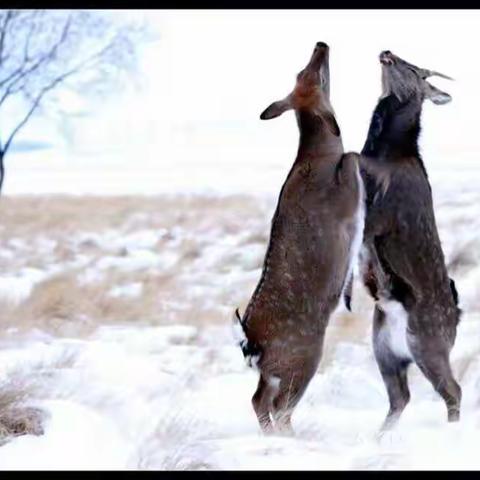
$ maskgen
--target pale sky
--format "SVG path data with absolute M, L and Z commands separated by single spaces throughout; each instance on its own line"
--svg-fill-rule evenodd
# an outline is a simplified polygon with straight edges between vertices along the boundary
M 435 77 L 431 83 L 453 95 L 453 102 L 440 107 L 425 101 L 421 147 L 429 171 L 451 164 L 476 165 L 480 144 L 476 118 L 480 106 L 478 48 L 480 44 L 480 11 L 307 11 L 191 11 L 157 10 L 142 13 L 158 33 L 159 39 L 141 50 L 141 71 L 137 83 L 120 95 L 116 95 L 95 106 L 94 111 L 67 124 L 74 141 L 70 146 L 62 137 L 62 131 L 48 119 L 38 117 L 24 132 L 20 139 L 51 142 L 55 148 L 15 154 L 7 158 L 6 193 L 28 192 L 32 174 L 40 172 L 44 191 L 71 191 L 65 178 L 77 176 L 72 192 L 81 193 L 80 183 L 94 181 L 110 171 L 131 180 L 133 172 L 144 173 L 136 179 L 136 191 L 142 191 L 142 178 L 149 178 L 144 191 L 214 188 L 220 183 L 239 191 L 250 186 L 256 188 L 254 177 L 272 179 L 272 190 L 279 190 L 278 181 L 285 177 L 296 153 L 298 132 L 293 111 L 266 123 L 258 119 L 261 111 L 273 101 L 284 97 L 293 88 L 296 74 L 305 66 L 317 41 L 325 41 L 330 45 L 331 99 L 341 130 L 345 149 L 359 151 L 363 146 L 371 114 L 380 94 L 379 52 L 387 48 L 413 64 L 442 72 L 454 78 L 454 82 Z M 82 111 L 90 104 L 77 98 L 65 97 L 65 108 Z M 101 190 L 110 181 L 105 177 L 95 188 Z M 132 15 L 127 11 L 116 14 Z

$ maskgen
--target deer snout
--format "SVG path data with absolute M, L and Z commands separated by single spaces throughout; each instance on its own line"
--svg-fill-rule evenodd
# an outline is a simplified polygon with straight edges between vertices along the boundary
M 384 65 L 392 65 L 395 63 L 394 56 L 391 51 L 387 50 L 383 51 L 382 51 L 379 56 L 380 63 L 382 63 Z
M 312 56 L 306 68 L 307 69 L 315 70 L 319 69 L 324 62 L 328 62 L 329 49 L 328 45 L 324 42 L 317 42 L 314 49 Z

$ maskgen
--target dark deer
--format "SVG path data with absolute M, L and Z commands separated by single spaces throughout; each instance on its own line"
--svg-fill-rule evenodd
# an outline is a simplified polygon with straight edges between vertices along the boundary
M 410 396 L 407 379 L 407 368 L 413 360 L 446 403 L 449 421 L 458 421 L 460 413 L 461 389 L 453 377 L 449 359 L 450 352 L 454 344 L 460 313 L 455 285 L 448 275 L 435 220 L 431 190 L 426 170 L 418 149 L 418 139 L 423 100 L 428 99 L 439 106 L 448 102 L 452 98 L 425 80 L 434 75 L 449 78 L 436 72 L 420 68 L 408 63 L 389 51 L 380 53 L 383 93 L 373 114 L 366 142 L 362 151 L 361 168 L 366 190 L 367 208 L 363 247 L 361 257 L 363 281 L 376 303 L 374 314 L 373 339 L 375 357 L 388 392 L 390 408 L 382 428 L 386 429 L 394 425 L 409 401 Z
M 308 64 L 298 75 L 296 85 L 292 93 L 282 100 L 272 103 L 259 117 L 265 120 L 274 118 L 291 109 L 295 111 L 300 137 L 297 157 L 281 190 L 272 222 L 270 238 L 260 279 L 242 319 L 236 310 L 236 319 L 244 339 L 240 343 L 247 361 L 260 371 L 260 379 L 252 401 L 260 426 L 264 432 L 292 433 L 291 422 L 292 413 L 316 371 L 322 354 L 324 335 L 330 315 L 337 305 L 361 244 L 363 228 L 363 191 L 359 170 L 358 155 L 353 153 L 344 154 L 340 131 L 329 100 L 329 48 L 324 42 L 318 42 Z

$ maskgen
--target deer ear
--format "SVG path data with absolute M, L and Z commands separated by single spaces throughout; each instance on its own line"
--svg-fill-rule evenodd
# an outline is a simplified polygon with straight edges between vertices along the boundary
M 322 111 L 320 115 L 323 121 L 324 122 L 331 133 L 336 136 L 340 136 L 340 129 L 333 114 L 330 112 L 326 111 Z
M 273 103 L 262 112 L 259 119 L 266 120 L 275 118 L 279 116 L 286 111 L 291 109 L 292 107 L 289 97 L 284 99 Z
M 448 93 L 444 92 L 430 84 L 429 82 L 426 82 L 427 86 L 426 97 L 431 100 L 434 104 L 441 105 L 448 103 L 453 99 Z

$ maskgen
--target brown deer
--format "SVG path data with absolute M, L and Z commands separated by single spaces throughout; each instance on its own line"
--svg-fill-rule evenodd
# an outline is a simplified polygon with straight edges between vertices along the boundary
M 248 362 L 260 371 L 260 379 L 252 401 L 260 426 L 264 432 L 292 433 L 291 422 L 292 413 L 315 373 L 322 355 L 324 335 L 330 315 L 337 305 L 361 244 L 363 229 L 363 190 L 359 170 L 358 155 L 353 153 L 344 154 L 340 131 L 330 104 L 329 48 L 324 42 L 318 42 L 308 64 L 298 75 L 295 88 L 287 97 L 270 105 L 259 117 L 265 120 L 274 118 L 291 109 L 295 111 L 300 137 L 297 157 L 281 190 L 272 222 L 270 239 L 260 280 L 241 319 L 237 308 L 235 322 L 243 336 L 240 345 Z
M 436 225 L 431 190 L 426 171 L 418 149 L 422 105 L 425 98 L 440 106 L 450 101 L 451 97 L 429 83 L 426 78 L 434 75 L 450 78 L 436 72 L 414 66 L 388 51 L 380 53 L 383 91 L 373 114 L 366 142 L 362 150 L 362 176 L 365 182 L 367 210 L 364 237 L 364 247 L 361 257 L 363 281 L 376 303 L 374 316 L 373 339 L 375 356 L 389 396 L 390 408 L 382 429 L 393 427 L 410 399 L 407 377 L 407 367 L 414 361 L 446 403 L 449 421 L 458 421 L 460 413 L 461 389 L 453 376 L 449 360 L 450 351 L 454 344 L 460 315 L 457 292 L 454 281 L 449 278 Z

